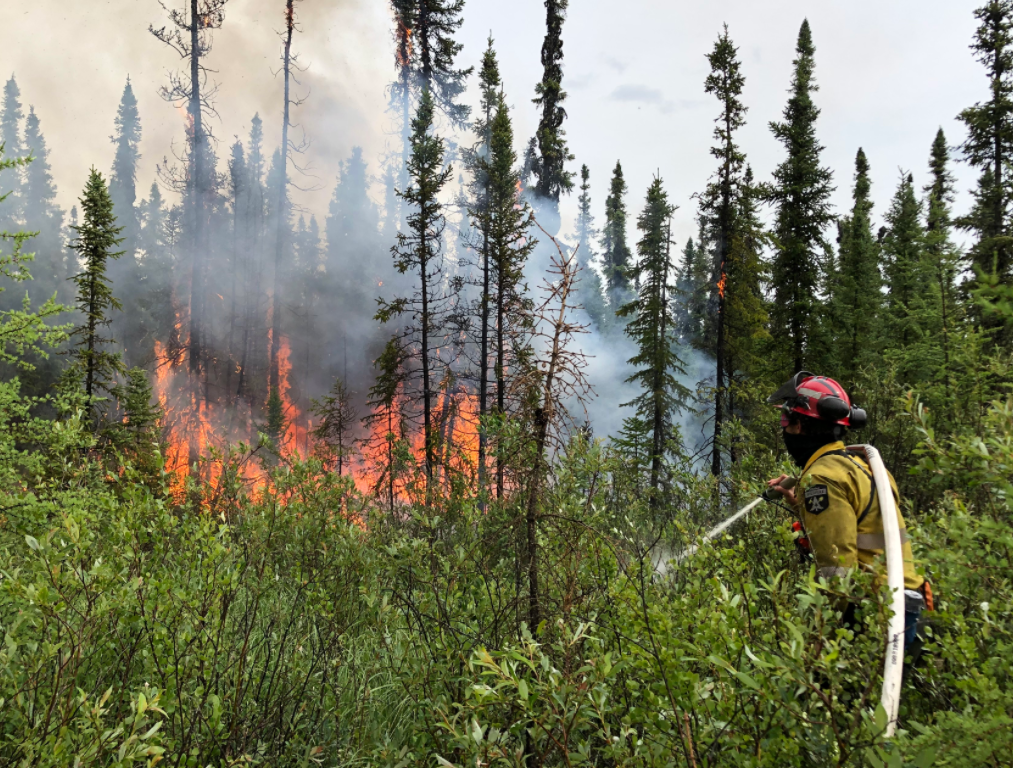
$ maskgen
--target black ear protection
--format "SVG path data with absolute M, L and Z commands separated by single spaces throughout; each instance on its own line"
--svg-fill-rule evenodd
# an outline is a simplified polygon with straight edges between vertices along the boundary
M 850 413 L 850 429 L 862 429 L 867 425 L 868 419 L 867 413 L 864 409 L 853 406 L 852 405 Z
M 861 429 L 867 425 L 868 418 L 865 410 L 854 406 L 850 406 L 841 398 L 829 396 L 821 399 L 817 402 L 816 409 L 822 418 L 829 421 L 838 421 L 844 418 L 849 418 L 849 429 Z
M 822 419 L 833 422 L 849 417 L 849 429 L 862 429 L 867 425 L 868 417 L 864 409 L 854 406 L 849 406 L 841 397 L 827 396 L 820 399 L 816 405 L 816 409 Z M 782 412 L 786 417 L 791 418 L 792 408 L 797 404 L 791 398 L 782 405 Z

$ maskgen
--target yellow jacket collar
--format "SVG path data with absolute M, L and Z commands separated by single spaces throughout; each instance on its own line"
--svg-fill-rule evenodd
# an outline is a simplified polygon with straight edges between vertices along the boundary
M 802 477 L 807 473 L 815 462 L 824 455 L 831 452 L 845 449 L 844 441 L 834 441 L 820 448 L 811 456 L 801 474 Z

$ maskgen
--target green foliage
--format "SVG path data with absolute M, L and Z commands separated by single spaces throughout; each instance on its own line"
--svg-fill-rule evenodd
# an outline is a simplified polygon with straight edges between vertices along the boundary
M 0 310 L 0 363 L 9 364 L 23 370 L 33 370 L 32 356 L 47 357 L 46 347 L 54 347 L 67 338 L 67 326 L 55 327 L 46 322 L 60 313 L 64 308 L 57 303 L 54 295 L 33 313 L 30 300 L 26 294 L 19 309 Z M 27 264 L 33 260 L 33 255 L 24 253 L 22 249 L 26 241 L 32 237 L 32 233 L 17 231 L 12 233 L 5 230 L 0 232 L 0 279 L 18 284 L 32 279 Z M 19 170 L 27 165 L 31 160 L 4 157 L 3 145 L 0 145 L 0 172 L 8 170 Z M 0 194 L 0 204 L 4 203 L 11 193 Z M 0 283 L 0 295 L 8 288 Z

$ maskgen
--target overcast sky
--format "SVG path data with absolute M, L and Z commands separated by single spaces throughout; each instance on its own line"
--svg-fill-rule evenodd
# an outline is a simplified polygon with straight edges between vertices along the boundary
M 660 172 L 675 204 L 677 233 L 684 238 L 694 231 L 692 195 L 703 187 L 715 164 L 708 153 L 717 104 L 703 92 L 707 53 L 725 21 L 743 61 L 748 123 L 740 139 L 759 180 L 767 179 L 784 154 L 767 127 L 784 109 L 798 27 L 808 15 L 816 47 L 817 104 L 823 109 L 817 130 L 837 186 L 835 201 L 841 210 L 849 204 L 855 150 L 864 146 L 872 167 L 877 217 L 884 212 L 902 169 L 914 172 L 919 187 L 925 183 L 928 149 L 940 125 L 953 145 L 964 139 L 956 114 L 986 94 L 986 78 L 969 51 L 977 0 L 850 0 L 846 3 L 808 0 L 622 0 L 572 0 L 564 31 L 564 86 L 568 92 L 566 128 L 576 171 L 583 162 L 591 169 L 596 216 L 601 219 L 607 178 L 619 158 L 630 186 L 629 210 L 639 212 L 652 174 Z M 16 74 L 25 106 L 34 105 L 49 145 L 62 206 L 70 208 L 92 165 L 108 172 L 114 154 L 109 138 L 123 85 L 129 74 L 139 100 L 144 133 L 138 184 L 143 196 L 155 177 L 155 165 L 183 140 L 183 124 L 177 109 L 161 100 L 157 91 L 180 60 L 147 32 L 148 24 L 163 25 L 165 15 L 156 0 L 38 0 L 5 10 L 0 74 Z M 386 0 L 302 0 L 298 10 L 302 31 L 294 42 L 306 69 L 300 90 L 308 98 L 295 115 L 311 144 L 307 160 L 317 178 L 299 182 L 320 190 L 296 195 L 307 210 L 324 216 L 340 161 L 360 144 L 374 173 L 391 137 L 384 90 L 394 74 L 389 10 Z M 216 70 L 218 118 L 212 122 L 222 159 L 235 135 L 246 135 L 254 111 L 264 118 L 268 141 L 276 144 L 280 133 L 281 82 L 274 74 L 278 66 L 283 0 L 231 0 L 208 63 Z M 542 0 L 467 0 L 461 64 L 477 65 L 490 31 L 495 38 L 508 99 L 513 108 L 519 153 L 534 129 L 538 115 L 530 100 L 541 73 L 539 54 L 545 23 Z M 975 175 L 964 166 L 956 166 L 963 208 Z M 564 217 L 572 217 L 576 196 L 564 202 Z M 184 7 L 184 0 L 164 0 L 169 7 Z

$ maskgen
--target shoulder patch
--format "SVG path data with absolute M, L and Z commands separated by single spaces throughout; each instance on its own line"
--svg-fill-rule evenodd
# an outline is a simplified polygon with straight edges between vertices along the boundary
M 829 505 L 829 498 L 827 485 L 814 485 L 806 489 L 804 493 L 804 505 L 807 512 L 813 515 L 817 515 L 826 510 Z

